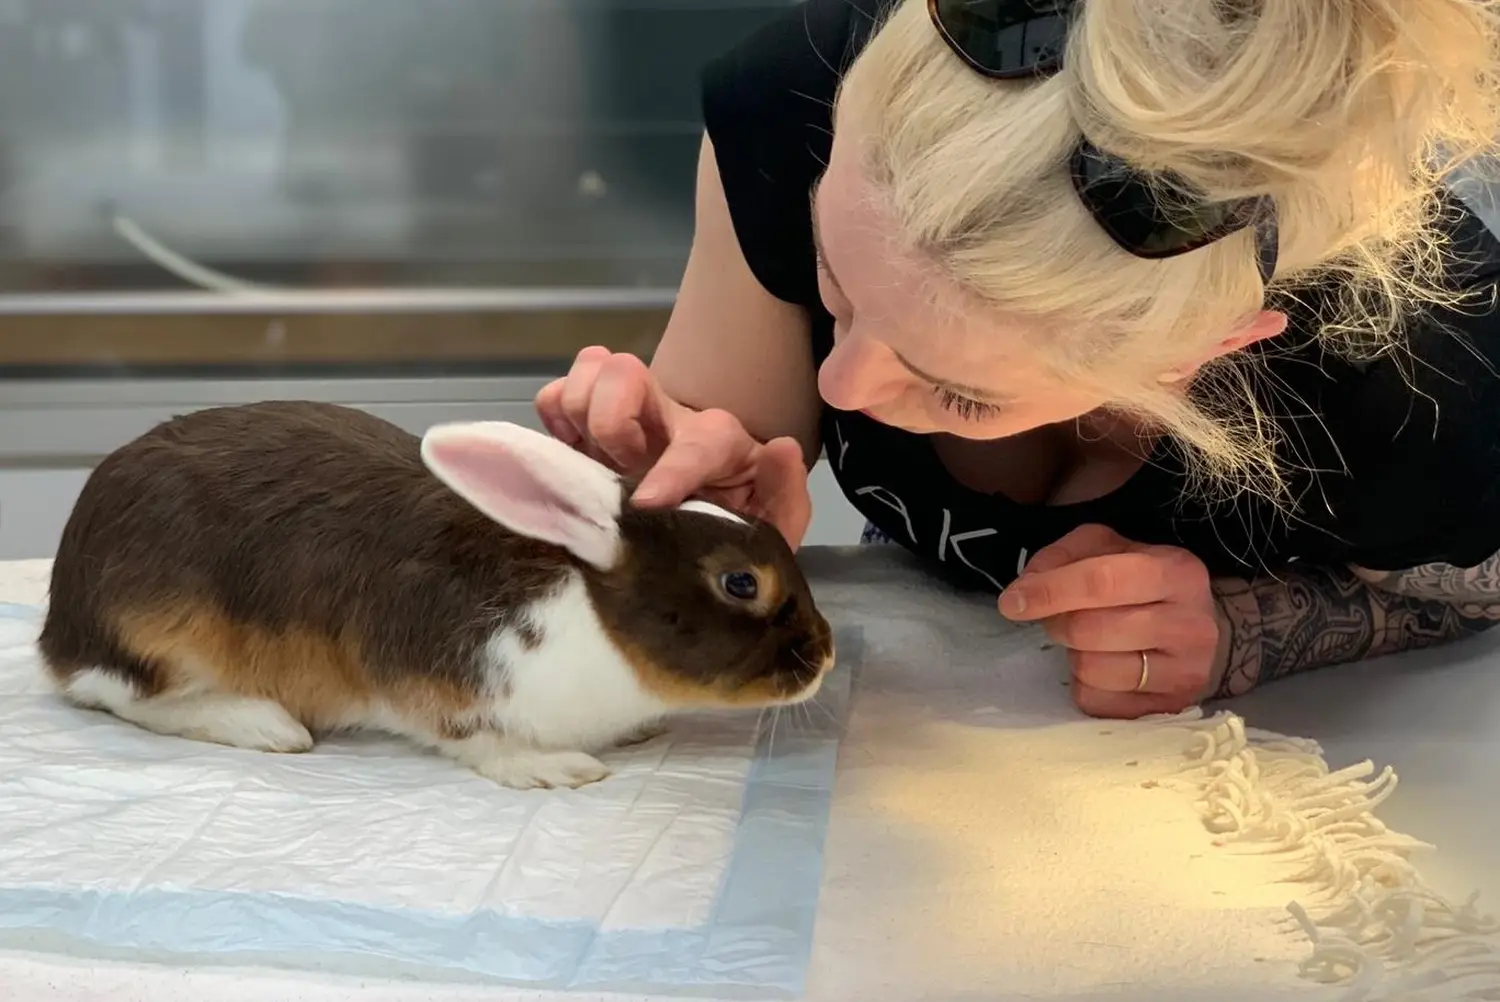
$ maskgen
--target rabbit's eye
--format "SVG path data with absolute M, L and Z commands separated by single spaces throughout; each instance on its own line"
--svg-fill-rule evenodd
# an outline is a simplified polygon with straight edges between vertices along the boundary
M 758 595 L 758 581 L 755 575 L 749 572 L 730 572 L 722 575 L 720 580 L 721 586 L 727 595 L 735 599 L 743 601 L 754 601 Z

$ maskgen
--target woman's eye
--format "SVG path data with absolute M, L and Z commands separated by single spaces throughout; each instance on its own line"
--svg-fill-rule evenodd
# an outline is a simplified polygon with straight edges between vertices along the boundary
M 983 421 L 999 415 L 1001 409 L 995 405 L 974 400 L 942 387 L 937 387 L 933 389 L 937 395 L 942 407 L 967 421 Z
M 735 599 L 748 602 L 756 599 L 758 595 L 758 582 L 755 574 L 748 572 L 730 572 L 722 575 L 720 580 L 721 586 L 727 595 Z

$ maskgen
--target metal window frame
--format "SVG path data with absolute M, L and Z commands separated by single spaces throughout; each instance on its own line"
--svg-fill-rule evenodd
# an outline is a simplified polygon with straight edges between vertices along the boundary
M 237 291 L 155 291 L 0 293 L 0 316 L 171 315 L 353 313 L 384 312 L 415 314 L 487 312 L 584 311 L 623 311 L 671 309 L 676 297 L 675 289 L 646 287 L 634 288 L 613 287 L 353 288 L 301 289 L 267 287 Z
M 209 407 L 271 399 L 311 399 L 360 407 L 416 433 L 442 421 L 474 419 L 501 420 L 537 427 L 532 400 L 550 376 L 538 374 L 488 377 L 366 378 L 321 375 L 315 378 L 145 379 L 0 380 L 0 468 L 49 466 L 73 468 L 92 464 L 109 452 L 174 415 Z

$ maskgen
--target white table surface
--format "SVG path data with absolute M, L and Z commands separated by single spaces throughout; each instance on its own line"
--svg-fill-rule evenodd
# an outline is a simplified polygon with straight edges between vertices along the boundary
M 983 682 L 948 676 L 940 649 L 926 666 L 873 657 L 863 667 L 839 768 L 808 994 L 814 1002 L 933 1000 L 1001 1002 L 1014 997 L 985 958 L 1005 951 L 1005 942 L 988 942 L 972 928 L 979 867 L 996 863 L 972 854 L 961 864 L 912 852 L 924 839 L 937 847 L 954 836 L 952 818 L 889 817 L 892 790 L 927 791 L 939 776 L 947 799 L 966 805 L 961 828 L 982 845 L 987 824 L 1000 823 L 1005 791 L 995 788 L 982 742 L 933 740 L 1000 705 L 1009 719 L 1033 726 L 1073 718 L 1058 652 L 1041 652 L 1038 637 L 1006 628 L 987 604 L 939 593 L 892 552 L 809 550 L 804 556 L 826 612 L 838 623 L 863 623 L 875 638 L 944 624 L 966 643 L 1033 651 Z M 1500 637 L 1499 633 L 1468 644 L 1286 680 L 1232 706 L 1256 726 L 1319 740 L 1334 766 L 1369 758 L 1396 766 L 1403 785 L 1380 813 L 1393 827 L 1437 844 L 1440 851 L 1421 865 L 1438 890 L 1461 898 L 1478 885 L 1500 910 L 1500 850 L 1490 841 L 1500 826 Z M 0 997 L 78 1002 L 499 1002 L 577 1002 L 590 996 L 502 989 L 394 983 L 255 970 L 189 970 L 0 953 Z M 1281 970 L 1213 995 L 1214 999 L 1326 998 Z M 0 564 L 0 601 L 41 601 L 45 590 L 45 563 Z M 1133 976 L 1072 997 L 1200 1000 L 1202 992 L 1173 992 L 1166 970 L 1159 986 Z

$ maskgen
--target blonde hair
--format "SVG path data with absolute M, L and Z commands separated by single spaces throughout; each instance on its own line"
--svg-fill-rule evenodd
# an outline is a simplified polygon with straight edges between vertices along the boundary
M 1340 290 L 1319 318 L 1318 336 L 1337 349 L 1367 354 L 1394 346 L 1413 307 L 1455 299 L 1440 283 L 1445 244 L 1437 228 L 1438 194 L 1450 171 L 1493 149 L 1500 120 L 1499 20 L 1493 0 L 1081 0 L 1061 73 L 1045 80 L 997 83 L 972 71 L 952 53 L 931 25 L 924 0 L 899 0 L 844 79 L 838 117 L 857 120 L 867 169 L 902 244 L 978 300 L 1031 321 L 1038 358 L 1057 377 L 1095 389 L 1115 406 L 1161 428 L 1197 458 L 1202 481 L 1278 494 L 1285 489 L 1275 432 L 1257 402 L 1251 370 L 1228 359 L 1205 367 L 1187 394 L 1161 382 L 1161 373 L 1202 359 L 1266 305 L 1290 306 L 1298 288 L 1326 282 Z M 1214 200 L 1269 193 L 1275 200 L 1280 224 L 1280 259 L 1267 301 L 1249 229 L 1192 253 L 1161 261 L 1137 259 L 1111 242 L 1074 192 L 1066 160 L 1083 135 L 1137 168 L 1179 175 Z

